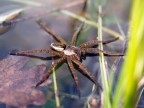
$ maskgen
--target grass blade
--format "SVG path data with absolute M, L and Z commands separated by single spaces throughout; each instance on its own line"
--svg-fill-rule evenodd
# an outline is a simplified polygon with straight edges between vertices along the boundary
M 101 72 L 102 84 L 103 88 L 104 100 L 104 108 L 111 108 L 110 99 L 110 90 L 109 92 L 110 89 L 109 88 L 107 74 L 105 64 L 104 54 L 102 53 L 100 53 L 99 59 Z M 102 11 L 101 6 L 99 6 L 99 8 L 97 9 L 99 9 L 98 24 L 98 36 L 99 40 L 103 41 L 102 40 L 102 19 L 100 15 L 101 15 Z M 101 42 L 99 45 L 99 49 L 102 50 L 103 50 L 103 46 Z
M 128 44 L 128 48 L 125 60 L 120 77 L 118 83 L 113 100 L 113 108 L 116 108 L 122 103 L 123 108 L 134 108 L 136 107 L 137 93 L 138 83 L 140 80 L 143 74 L 144 70 L 144 32 L 144 12 L 143 14 L 144 6 L 144 1 L 142 0 L 133 0 L 132 5 L 131 17 L 130 18 L 131 21 L 129 29 L 130 35 L 129 33 L 130 39 Z

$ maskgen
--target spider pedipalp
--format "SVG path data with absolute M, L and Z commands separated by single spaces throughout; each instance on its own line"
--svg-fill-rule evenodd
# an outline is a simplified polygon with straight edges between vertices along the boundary
M 60 52 L 64 51 L 64 50 L 66 47 L 66 45 L 59 43 L 51 43 L 51 45 L 50 45 L 52 49 L 54 49 L 56 51 L 60 51 Z

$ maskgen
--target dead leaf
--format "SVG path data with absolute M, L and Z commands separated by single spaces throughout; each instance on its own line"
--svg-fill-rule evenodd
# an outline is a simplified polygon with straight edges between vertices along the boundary
M 42 91 L 38 90 L 38 88 L 35 88 L 35 86 L 39 81 L 43 75 L 46 68 L 46 67 L 47 66 L 43 65 L 34 66 L 28 69 L 23 69 L 23 66 L 27 63 L 29 59 L 28 57 L 13 56 L 9 56 L 1 61 L 0 62 L 0 102 L 4 103 L 7 105 L 16 107 L 21 108 L 19 107 L 24 107 L 30 104 L 37 105 L 42 105 L 46 102 L 46 98 Z M 48 80 L 49 82 L 50 84 L 50 80 Z

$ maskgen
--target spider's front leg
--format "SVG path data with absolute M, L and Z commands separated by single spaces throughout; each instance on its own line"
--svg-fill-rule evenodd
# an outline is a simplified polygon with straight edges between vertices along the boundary
M 78 36 L 82 29 L 84 25 L 84 23 L 82 23 L 74 33 L 72 37 L 72 40 L 71 45 L 75 46 L 76 45 L 76 41 Z
M 43 52 L 52 54 L 57 56 L 61 56 L 61 54 L 57 52 L 52 50 L 42 49 L 40 50 L 32 50 L 20 51 L 14 50 L 10 52 L 10 55 L 23 55 L 30 56 L 28 55 L 32 56 L 30 54 Z
M 67 45 L 67 42 L 60 36 L 56 34 L 46 26 L 46 25 L 42 20 L 38 20 L 37 22 L 40 27 L 46 32 L 48 33 L 55 38 L 55 39 L 63 44 Z
M 98 46 L 99 43 L 106 44 L 113 42 L 119 39 L 119 37 L 115 38 L 108 40 L 105 41 L 93 40 L 85 42 L 79 45 L 80 48 L 85 48 L 91 46 Z

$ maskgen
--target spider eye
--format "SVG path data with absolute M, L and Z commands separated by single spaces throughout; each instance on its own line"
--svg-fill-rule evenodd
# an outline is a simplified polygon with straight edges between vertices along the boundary
M 57 51 L 63 51 L 66 47 L 66 45 L 59 43 L 51 43 L 51 48 L 52 48 Z

